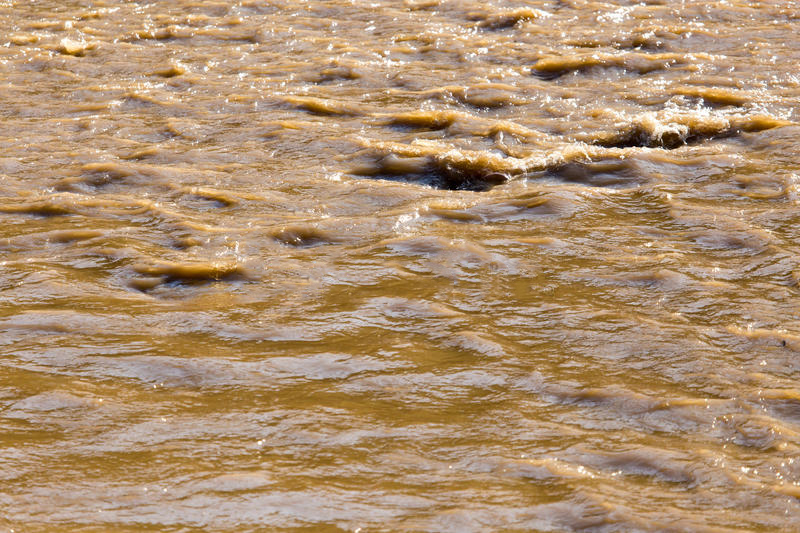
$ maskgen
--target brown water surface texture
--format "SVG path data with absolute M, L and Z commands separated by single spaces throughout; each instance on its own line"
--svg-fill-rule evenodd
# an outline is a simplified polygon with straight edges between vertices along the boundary
M 800 3 L 788 0 L 666 1 L 200 0 L 0 1 L 0 532 L 15 531 L 458 531 L 800 531 Z

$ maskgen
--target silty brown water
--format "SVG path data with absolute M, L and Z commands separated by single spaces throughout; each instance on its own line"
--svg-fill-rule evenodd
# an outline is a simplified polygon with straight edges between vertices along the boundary
M 799 199 L 800 6 L 794 1 L 342 1 L 3 1 L 0 14 L 0 531 L 796 531 L 800 522 L 800 432 Z

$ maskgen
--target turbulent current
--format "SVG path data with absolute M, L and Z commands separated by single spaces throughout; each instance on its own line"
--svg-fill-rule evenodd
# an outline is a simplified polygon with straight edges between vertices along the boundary
M 463 532 L 504 531 L 689 532 L 800 531 L 800 3 L 793 0 L 440 0 L 96 0 L 0 0 L 0 532 L 260 531 Z

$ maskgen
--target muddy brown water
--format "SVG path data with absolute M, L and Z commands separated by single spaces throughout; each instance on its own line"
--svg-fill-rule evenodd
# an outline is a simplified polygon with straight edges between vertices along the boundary
M 794 1 L 342 1 L 0 1 L 0 531 L 800 531 L 800 162 L 800 5 Z

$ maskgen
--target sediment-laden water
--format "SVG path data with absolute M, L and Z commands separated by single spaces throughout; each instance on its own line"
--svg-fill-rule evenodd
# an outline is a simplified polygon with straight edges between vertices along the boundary
M 800 523 L 800 112 L 800 6 L 796 1 L 552 1 L 316 0 L 0 1 L 0 531 L 797 531 Z

